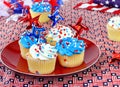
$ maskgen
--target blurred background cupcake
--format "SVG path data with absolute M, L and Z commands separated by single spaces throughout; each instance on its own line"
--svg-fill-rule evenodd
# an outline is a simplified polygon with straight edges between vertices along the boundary
M 116 41 L 120 41 L 120 16 L 115 16 L 111 18 L 108 20 L 107 26 L 108 38 L 111 40 Z
M 41 2 L 35 2 L 32 6 L 30 10 L 31 17 L 34 18 L 38 16 L 39 16 L 38 22 L 39 21 L 40 23 L 44 23 L 49 21 L 50 19 L 48 17 L 49 14 L 51 14 L 51 4 L 48 2 L 43 1 Z

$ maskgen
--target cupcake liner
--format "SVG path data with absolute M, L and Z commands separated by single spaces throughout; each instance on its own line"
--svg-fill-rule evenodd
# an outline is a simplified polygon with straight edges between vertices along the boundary
M 28 48 L 24 48 L 20 42 L 19 40 L 18 44 L 19 42 L 20 52 L 20 53 L 23 59 L 26 59 L 26 53 L 30 51 L 29 50 Z
M 32 57 L 29 52 L 26 54 L 28 66 L 30 72 L 34 73 L 38 72 L 36 73 L 43 74 L 48 74 L 53 72 L 55 68 L 56 60 L 56 58 L 55 58 L 48 60 L 44 60 L 36 59 L 32 58 Z
M 72 56 L 65 56 L 67 55 L 61 56 L 63 55 L 58 54 L 58 60 L 61 66 L 66 67 L 76 67 L 82 64 L 84 60 L 84 52 L 80 53 L 82 54 L 75 54 Z
M 120 30 L 116 30 L 112 27 L 108 25 L 107 26 L 108 38 L 111 40 L 116 41 L 120 41 Z

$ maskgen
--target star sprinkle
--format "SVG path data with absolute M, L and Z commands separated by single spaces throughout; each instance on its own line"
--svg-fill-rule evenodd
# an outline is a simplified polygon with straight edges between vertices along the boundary
M 82 19 L 82 18 L 81 16 L 75 25 L 68 25 L 71 26 L 76 32 L 76 33 L 75 37 L 79 38 L 81 33 L 82 33 L 83 29 L 84 30 L 88 31 L 89 30 L 87 26 L 86 26 L 81 23 Z
M 49 18 L 53 21 L 52 26 L 52 27 L 56 25 L 58 22 L 58 21 L 63 20 L 65 19 L 59 14 L 59 10 L 58 9 L 56 10 L 55 11 L 52 15 L 48 15 Z

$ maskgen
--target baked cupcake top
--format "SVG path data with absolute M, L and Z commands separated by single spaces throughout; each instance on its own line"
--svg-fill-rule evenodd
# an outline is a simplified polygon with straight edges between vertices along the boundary
M 29 52 L 33 58 L 37 59 L 37 58 L 41 60 L 48 60 L 54 58 L 58 57 L 57 56 L 57 48 L 56 50 L 55 46 L 51 46 L 50 44 L 43 43 L 41 44 L 35 44 L 30 47 Z
M 64 38 L 59 41 L 58 43 L 57 41 L 56 47 L 58 51 L 59 54 L 64 55 L 71 56 L 75 54 L 79 54 L 83 52 L 84 52 L 85 48 L 85 45 L 83 40 L 79 40 L 76 38 L 66 37 L 68 38 Z
M 51 5 L 47 2 L 41 2 L 39 3 L 37 2 L 33 4 L 31 8 L 33 10 L 31 11 L 38 12 L 50 12 L 51 10 Z
M 32 45 L 37 43 L 37 38 L 30 34 L 32 33 L 28 32 L 24 32 L 22 36 L 21 34 L 20 40 L 19 40 L 23 47 L 26 48 L 30 48 Z
M 48 37 L 52 37 L 54 39 L 52 40 L 58 41 L 63 38 L 69 37 L 73 37 L 74 35 L 73 31 L 68 27 L 61 25 L 56 25 L 55 27 L 51 28 L 47 36 Z
M 117 30 L 120 29 L 120 16 L 115 16 L 111 18 L 108 20 L 108 25 L 113 27 L 113 28 Z

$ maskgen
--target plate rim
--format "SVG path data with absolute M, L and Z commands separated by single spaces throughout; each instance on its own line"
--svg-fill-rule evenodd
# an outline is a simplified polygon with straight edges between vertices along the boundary
M 0 60 L 2 63 L 4 65 L 8 68 L 17 73 L 18 73 L 29 76 L 32 76 L 39 77 L 37 76 L 42 77 L 54 77 L 65 76 L 74 74 L 80 72 L 89 68 L 95 64 L 99 59 L 101 54 L 100 48 L 91 40 L 87 38 L 79 37 L 81 38 L 88 41 L 92 43 L 97 47 L 98 51 L 98 56 L 95 61 L 91 64 L 89 64 L 91 65 L 84 68 L 73 72 L 62 74 L 56 74 L 58 75 L 54 74 L 40 74 L 28 73 L 17 70 L 9 66 L 3 62 L 2 57 L 2 53 L 6 47 L 10 45 L 12 43 L 16 41 L 18 41 L 18 39 L 13 41 L 8 44 L 2 49 L 1 54 Z

